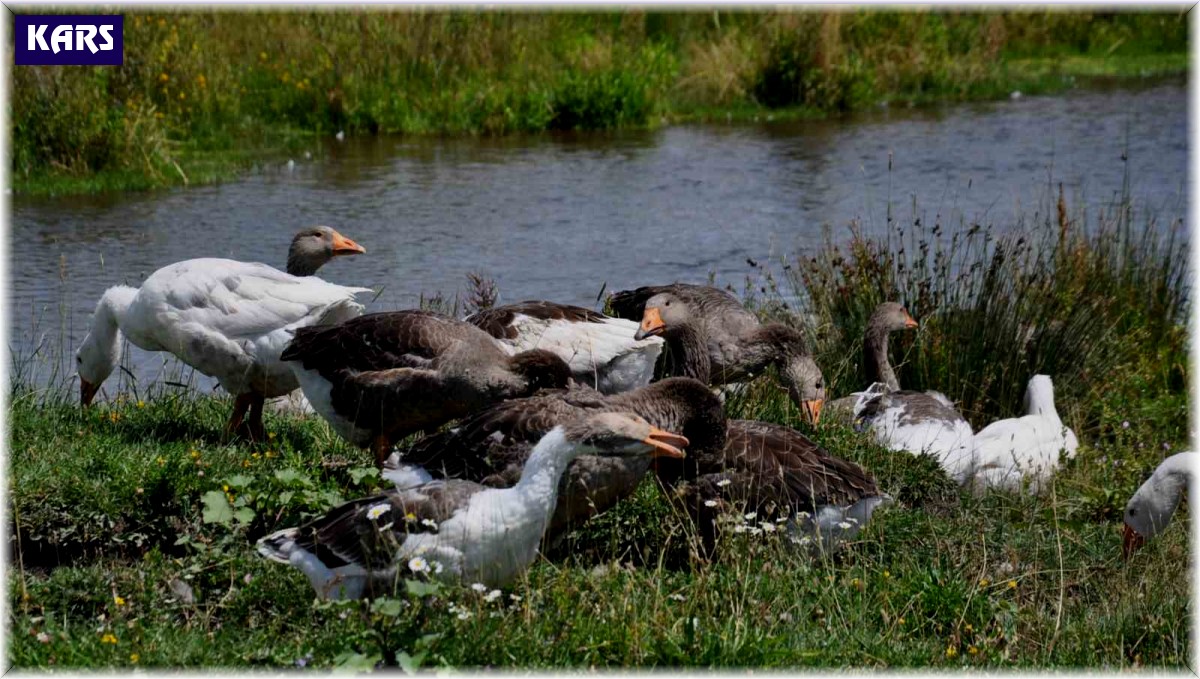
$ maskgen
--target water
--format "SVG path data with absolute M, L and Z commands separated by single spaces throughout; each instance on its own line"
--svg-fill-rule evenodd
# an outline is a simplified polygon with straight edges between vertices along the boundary
M 328 224 L 367 247 L 368 255 L 331 261 L 319 274 L 330 281 L 384 289 L 370 311 L 414 307 L 422 294 L 461 292 L 467 272 L 482 272 L 498 281 L 502 302 L 544 299 L 594 306 L 602 284 L 613 290 L 656 282 L 709 280 L 739 285 L 752 270 L 746 259 L 764 262 L 818 248 L 825 226 L 844 239 L 853 220 L 869 231 L 883 229 L 889 200 L 899 217 L 909 217 L 914 198 L 921 213 L 954 224 L 960 218 L 1008 229 L 1018 214 L 1031 214 L 1060 181 L 1069 197 L 1097 206 L 1110 203 L 1121 188 L 1126 161 L 1139 208 L 1158 214 L 1163 222 L 1187 215 L 1187 86 L 1172 82 L 1130 89 L 1080 91 L 1057 97 L 1031 97 L 922 110 L 882 110 L 828 121 L 670 127 L 653 131 L 475 139 L 374 138 L 324 143 L 314 161 L 298 157 L 293 171 L 281 163 L 225 185 L 140 194 L 49 200 L 14 199 L 11 224 L 12 344 L 16 357 L 28 355 L 37 344 L 78 346 L 99 293 L 117 283 L 137 285 L 159 266 L 190 257 L 218 256 L 267 262 L 282 268 L 292 233 L 304 225 Z M 162 375 L 163 357 L 133 350 L 128 367 L 142 380 Z

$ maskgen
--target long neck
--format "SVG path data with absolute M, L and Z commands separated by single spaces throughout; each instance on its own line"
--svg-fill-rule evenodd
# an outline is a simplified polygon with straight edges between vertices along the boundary
M 560 479 L 566 468 L 578 454 L 578 447 L 567 441 L 561 427 L 557 427 L 543 437 L 530 453 L 519 481 L 512 489 L 521 502 L 531 506 L 538 516 L 544 516 L 548 522 L 550 513 L 556 503 L 558 486 Z
M 1184 452 L 1172 456 L 1163 462 L 1140 488 L 1135 495 L 1135 499 L 1142 509 L 1141 514 L 1136 518 L 1138 531 L 1145 537 L 1151 537 L 1167 525 L 1181 500 L 1183 493 L 1188 486 L 1194 467 L 1200 460 L 1200 453 Z
M 1027 415 L 1038 415 L 1055 420 L 1059 419 L 1054 402 L 1053 389 L 1049 381 L 1037 380 L 1031 382 L 1026 392 L 1025 403 Z
M 125 324 L 126 315 L 137 293 L 137 289 L 127 286 L 115 286 L 106 290 L 97 306 L 92 320 L 91 331 L 97 344 L 105 349 L 115 353 L 115 347 L 119 340 L 121 326 Z
M 888 358 L 888 333 L 887 329 L 874 324 L 868 326 L 865 337 L 864 346 L 864 365 L 868 382 L 882 382 L 892 391 L 899 390 L 898 381 Z
M 690 325 L 682 325 L 673 330 L 667 338 L 667 345 L 670 350 L 674 366 L 671 372 L 676 376 L 691 377 L 707 384 L 711 377 L 711 361 L 706 343 L 698 330 Z
M 329 259 L 321 253 L 313 251 L 302 246 L 293 245 L 289 250 L 286 268 L 286 273 L 300 277 L 313 275 Z
M 744 354 L 739 363 L 743 370 L 753 373 L 757 373 L 769 365 L 774 364 L 780 367 L 786 366 L 793 355 L 804 353 L 804 341 L 801 332 L 782 323 L 768 323 L 760 326 L 746 337 Z

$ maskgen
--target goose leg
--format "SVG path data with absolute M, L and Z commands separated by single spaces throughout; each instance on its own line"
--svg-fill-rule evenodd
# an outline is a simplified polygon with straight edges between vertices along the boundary
M 251 394 L 240 394 L 235 397 L 232 415 L 226 427 L 226 435 L 231 436 L 235 435 L 241 427 L 247 410 L 250 408 Z
M 371 447 L 375 454 L 376 463 L 378 467 L 382 468 L 384 463 L 390 454 L 392 446 L 390 438 L 385 434 L 378 434 L 371 443 Z
M 265 396 L 260 393 L 253 393 L 249 395 L 249 416 L 247 424 L 249 438 L 255 442 L 261 442 L 266 440 L 265 429 L 263 422 L 263 413 L 265 401 Z

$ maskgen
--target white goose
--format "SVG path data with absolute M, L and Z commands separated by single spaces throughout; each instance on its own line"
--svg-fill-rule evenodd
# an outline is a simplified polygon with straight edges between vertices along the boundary
M 887 354 L 887 337 L 891 331 L 916 327 L 917 323 L 899 303 L 889 302 L 878 306 L 867 324 L 864 346 L 864 359 L 868 378 L 872 380 L 871 387 L 855 396 L 852 415 L 858 427 L 870 430 L 879 443 L 892 450 L 931 455 L 937 459 L 944 470 L 960 484 L 969 481 L 974 468 L 973 430 L 948 398 L 937 392 L 922 392 L 900 389 Z
M 1020 491 L 1023 478 L 1028 479 L 1032 491 L 1036 493 L 1058 466 L 1060 453 L 1065 452 L 1068 458 L 1074 458 L 1078 447 L 1078 441 L 1073 431 L 1064 425 L 1055 408 L 1052 379 L 1046 375 L 1035 375 L 1028 384 L 1024 399 L 1025 416 L 993 422 L 975 434 L 975 467 L 971 483 L 976 490 L 991 487 Z
M 432 567 L 433 576 L 442 580 L 500 586 L 512 581 L 532 563 L 556 502 L 559 479 L 573 459 L 582 454 L 621 456 L 650 454 L 681 458 L 688 439 L 654 428 L 635 414 L 606 412 L 554 427 L 532 450 L 516 486 L 497 490 L 464 480 L 434 481 L 406 489 L 392 489 L 380 495 L 352 501 L 301 527 L 282 530 L 259 540 L 258 550 L 263 557 L 301 569 L 320 598 L 351 599 L 378 592 L 389 592 L 406 568 L 421 571 L 417 557 Z
M 638 330 L 638 323 L 627 319 L 615 318 L 581 307 L 545 301 L 526 301 L 480 311 L 464 319 L 491 335 L 506 352 L 513 354 L 534 349 L 550 350 L 567 362 L 575 380 L 606 394 L 626 392 L 649 384 L 654 374 L 655 365 L 663 346 L 663 339 L 656 337 L 633 339 Z
M 190 259 L 163 267 L 149 276 L 140 288 L 117 286 L 107 289 L 96 306 L 90 329 L 76 355 L 82 405 L 87 406 L 118 363 L 121 336 L 146 351 L 170 351 L 186 364 L 218 380 L 222 387 L 237 397 L 227 430 L 239 431 L 248 410 L 247 432 L 252 439 L 261 439 L 263 400 L 291 392 L 300 386 L 290 367 L 279 359 L 295 328 L 318 323 L 335 323 L 361 314 L 364 308 L 354 298 L 370 289 L 334 285 L 309 274 L 333 256 L 361 253 L 365 249 L 326 226 L 301 231 L 293 241 L 289 255 L 289 269 L 301 275 L 287 274 L 265 264 L 213 258 Z
M 1127 503 L 1124 515 L 1123 555 L 1127 559 L 1149 539 L 1161 532 L 1169 523 L 1195 473 L 1196 466 L 1200 459 L 1200 454 L 1188 451 L 1172 455 L 1159 465 L 1148 480 L 1143 483 Z

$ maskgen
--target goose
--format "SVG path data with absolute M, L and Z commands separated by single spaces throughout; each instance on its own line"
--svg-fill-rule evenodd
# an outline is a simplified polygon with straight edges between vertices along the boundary
M 280 358 L 289 363 L 309 403 L 343 437 L 358 446 L 371 447 L 380 466 L 396 442 L 417 431 L 437 429 L 440 425 L 500 400 L 528 395 L 542 388 L 565 387 L 570 380 L 570 369 L 562 359 L 547 350 L 536 349 L 510 355 L 499 348 L 488 334 L 469 323 L 429 311 L 411 310 L 361 315 L 338 324 L 299 328 Z
M 1029 480 L 1031 490 L 1036 494 L 1058 465 L 1060 453 L 1065 452 L 1069 459 L 1075 457 L 1079 443 L 1073 431 L 1064 425 L 1055 409 L 1052 379 L 1046 375 L 1035 375 L 1029 381 L 1024 398 L 1025 416 L 992 422 L 975 434 L 975 468 L 972 475 L 972 484 L 978 490 L 991 487 L 1020 491 L 1023 478 Z
M 385 468 L 384 476 L 401 487 L 433 477 L 469 479 L 493 487 L 508 487 L 516 483 L 534 445 L 547 432 L 559 424 L 597 412 L 633 412 L 661 429 L 678 432 L 689 439 L 689 458 L 701 451 L 720 450 L 725 440 L 725 416 L 719 398 L 702 383 L 688 378 L 669 378 L 626 393 L 607 396 L 581 384 L 564 390 L 545 390 L 534 396 L 497 403 L 464 419 L 453 429 L 419 440 Z M 558 505 L 548 523 L 547 536 L 552 540 L 633 493 L 651 465 L 648 458 L 611 458 L 585 455 L 572 463 L 560 484 Z
M 538 348 L 554 352 L 568 363 L 577 382 L 590 386 L 605 394 L 625 392 L 649 384 L 654 374 L 654 367 L 662 348 L 663 340 L 654 336 L 636 341 L 633 337 L 639 325 L 635 322 L 612 317 L 581 307 L 545 301 L 525 301 L 480 311 L 463 319 L 488 333 L 508 352 L 513 353 Z
M 616 457 L 642 456 L 682 457 L 687 438 L 657 429 L 638 416 L 626 413 L 604 412 L 557 425 L 541 437 L 528 456 L 518 482 L 510 488 L 497 489 L 462 480 L 433 481 L 420 486 L 351 501 L 302 526 L 272 533 L 257 542 L 258 552 L 267 559 L 301 569 L 320 598 L 349 599 L 391 591 L 404 570 L 429 571 L 439 580 L 501 587 L 519 576 L 533 561 L 555 503 L 559 479 L 572 460 L 585 453 Z
M 656 336 L 664 337 L 670 351 L 671 365 L 666 369 L 669 374 L 692 377 L 714 386 L 735 383 L 753 378 L 769 366 L 776 365 L 791 398 L 810 422 L 817 422 L 825 394 L 822 374 L 808 350 L 801 331 L 781 323 L 762 323 L 729 293 L 714 287 L 677 283 L 672 285 L 640 287 L 634 290 L 617 292 L 608 301 L 617 317 L 641 321 L 635 339 Z
M 289 274 L 264 264 L 214 258 L 191 259 L 171 264 L 152 273 L 139 288 L 121 285 L 108 288 L 97 303 L 89 330 L 76 354 L 82 405 L 87 406 L 118 363 L 121 337 L 146 351 L 168 351 L 198 371 L 215 379 L 236 398 L 227 428 L 228 433 L 243 433 L 256 440 L 263 438 L 262 410 L 265 399 L 286 394 L 300 386 L 290 368 L 279 360 L 281 350 L 296 329 L 312 324 L 337 322 L 359 315 L 364 307 L 355 298 L 371 289 L 336 285 L 310 275 L 331 257 L 366 252 L 362 247 L 328 227 L 302 230 L 294 238 L 288 255 Z
M 778 525 L 781 521 L 805 543 L 818 535 L 827 549 L 854 536 L 866 523 L 875 509 L 892 499 L 880 491 L 873 476 L 858 464 L 836 457 L 800 432 L 782 425 L 750 420 L 728 420 L 724 447 L 717 450 L 696 450 L 683 461 L 667 460 L 655 467 L 658 477 L 687 511 L 694 521 L 706 552 L 711 554 L 717 535 L 717 519 L 720 514 L 737 511 L 763 524 Z
M 864 360 L 867 377 L 873 383 L 866 391 L 853 395 L 852 415 L 856 428 L 870 431 L 876 440 L 890 450 L 932 455 L 952 479 L 961 485 L 969 482 L 974 470 L 974 445 L 972 428 L 947 397 L 937 392 L 923 392 L 900 389 L 888 356 L 887 339 L 890 332 L 918 326 L 901 304 L 887 301 L 877 307 L 868 322 L 864 340 Z
M 1186 451 L 1170 456 L 1158 466 L 1150 477 L 1141 485 L 1128 502 L 1124 514 L 1123 545 L 1123 555 L 1127 559 L 1168 525 L 1182 498 L 1183 494 L 1194 475 L 1196 466 L 1200 459 L 1196 452 Z

